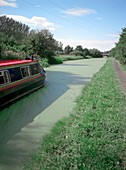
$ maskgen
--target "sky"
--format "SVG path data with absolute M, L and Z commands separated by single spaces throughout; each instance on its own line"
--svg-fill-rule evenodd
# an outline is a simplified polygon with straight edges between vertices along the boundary
M 0 0 L 0 15 L 5 15 L 8 17 L 12 18 L 17 21 L 21 22 L 27 25 L 32 29 L 37 29 L 35 30 L 47 29 L 51 32 L 56 40 L 62 42 L 64 47 L 68 45 L 74 48 L 78 45 L 82 45 L 83 48 L 87 48 L 89 49 L 96 48 L 101 51 L 107 51 L 113 48 L 118 41 L 119 40 L 119 36 L 122 32 L 122 28 L 126 28 L 126 0 Z

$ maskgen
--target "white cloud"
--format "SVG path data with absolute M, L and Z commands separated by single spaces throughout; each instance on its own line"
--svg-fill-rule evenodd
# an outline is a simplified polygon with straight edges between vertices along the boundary
M 88 15 L 94 13 L 96 13 L 96 11 L 92 9 L 67 9 L 69 10 L 65 10 L 64 13 L 68 15 L 77 16 L 83 16 Z
M 115 46 L 115 42 L 117 41 L 113 40 L 83 40 L 67 39 L 57 39 L 57 40 L 62 42 L 63 43 L 63 47 L 67 46 L 68 45 L 69 45 L 74 48 L 78 45 L 82 45 L 83 48 L 93 49 L 94 48 L 99 49 L 101 51 L 106 51 L 111 49 Z
M 119 38 L 120 37 L 119 34 L 107 34 L 107 36 L 112 37 Z
M 24 16 L 14 15 L 7 15 L 5 14 L 7 17 L 12 18 L 17 21 L 21 22 L 29 26 L 30 26 L 31 29 L 41 29 L 45 28 L 51 30 L 55 30 L 55 26 L 56 27 L 54 23 L 49 22 L 46 18 L 42 17 L 33 16 L 32 18 L 28 18 Z
M 6 0 L 12 2 L 16 2 L 16 0 Z
M 10 2 L 4 0 L 0 0 L 0 6 L 4 6 L 17 7 L 17 5 L 14 0 L 10 0 Z

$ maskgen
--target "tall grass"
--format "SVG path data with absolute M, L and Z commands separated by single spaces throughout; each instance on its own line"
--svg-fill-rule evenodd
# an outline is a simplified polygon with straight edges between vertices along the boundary
M 81 96 L 77 100 L 77 104 L 74 110 L 69 117 L 59 121 L 52 130 L 50 134 L 45 137 L 37 153 L 33 155 L 31 161 L 25 168 L 29 170 L 69 170 L 107 170 L 121 170 L 126 168 L 126 105 L 125 107 L 126 100 L 119 85 L 115 72 L 112 65 L 112 61 L 108 60 L 104 67 L 94 76 L 90 84 L 86 86 L 83 90 Z
M 82 56 L 68 55 L 60 55 L 60 58 L 64 61 L 73 60 L 84 59 L 84 57 Z

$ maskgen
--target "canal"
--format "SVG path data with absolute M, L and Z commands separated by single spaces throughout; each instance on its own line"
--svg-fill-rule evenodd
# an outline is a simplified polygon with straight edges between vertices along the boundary
M 54 126 L 55 122 L 64 117 L 64 116 L 68 116 L 74 107 L 76 103 L 76 99 L 81 93 L 83 86 L 87 84 L 91 79 L 94 74 L 99 71 L 99 70 L 105 63 L 107 59 L 103 58 L 101 59 L 96 59 L 82 60 L 70 61 L 64 62 L 64 64 L 52 66 L 46 69 L 47 75 L 45 85 L 44 87 L 20 99 L 9 106 L 0 111 L 0 170 L 21 170 L 26 162 L 27 162 L 32 154 L 38 147 L 41 142 L 44 135 L 50 132 L 51 128 Z

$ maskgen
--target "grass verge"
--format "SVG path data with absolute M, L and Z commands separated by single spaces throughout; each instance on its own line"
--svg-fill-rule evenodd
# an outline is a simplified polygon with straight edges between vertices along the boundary
M 69 117 L 59 121 L 56 124 L 49 135 L 45 136 L 45 137 L 40 147 L 38 153 L 34 154 L 31 160 L 24 169 L 31 170 L 58 170 L 60 169 L 65 170 L 69 169 L 70 170 L 76 169 L 83 170 L 121 170 L 126 168 L 126 116 L 125 118 L 126 109 L 125 104 L 126 100 L 118 83 L 116 75 L 112 66 L 112 61 L 109 59 L 102 69 L 95 75 L 90 83 L 83 90 L 81 96 L 77 100 L 77 104 L 73 112 Z

